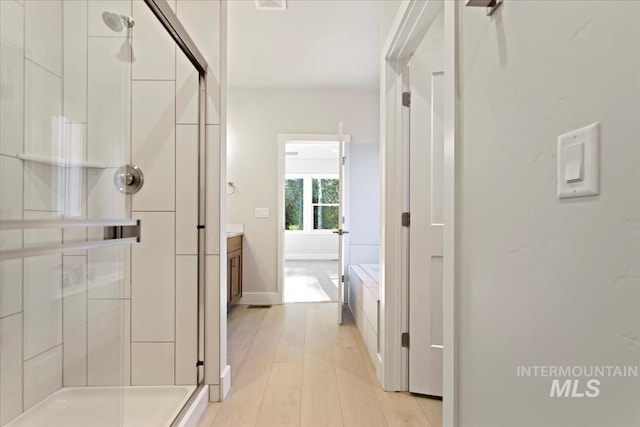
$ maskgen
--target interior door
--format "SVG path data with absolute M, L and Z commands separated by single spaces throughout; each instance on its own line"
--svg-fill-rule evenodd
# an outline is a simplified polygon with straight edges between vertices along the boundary
M 444 137 L 443 126 L 444 98 L 443 93 L 442 50 L 436 45 L 424 42 L 411 60 L 410 69 L 411 102 L 410 109 L 410 202 L 411 222 L 410 226 L 409 285 L 409 326 L 410 336 L 409 359 L 409 388 L 411 392 L 442 397 L 443 343 L 443 195 Z
M 338 315 L 339 323 L 343 324 L 343 312 L 345 297 L 345 279 L 347 275 L 345 270 L 348 265 L 348 229 L 347 200 L 348 196 L 347 185 L 347 164 L 348 146 L 345 141 L 343 134 L 342 123 L 340 123 L 339 138 L 339 218 L 340 228 L 335 233 L 339 235 L 338 284 Z

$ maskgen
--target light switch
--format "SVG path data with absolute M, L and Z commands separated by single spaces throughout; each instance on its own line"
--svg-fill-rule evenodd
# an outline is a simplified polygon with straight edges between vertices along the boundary
M 255 217 L 260 218 L 264 218 L 269 217 L 269 208 L 255 208 Z
M 594 124 L 569 132 L 558 137 L 557 160 L 557 193 L 559 198 L 567 198 L 599 195 L 599 122 Z
M 565 174 L 564 178 L 567 183 L 571 183 L 583 181 L 584 177 L 583 175 L 584 161 L 584 142 L 577 142 L 566 147 L 565 152 Z

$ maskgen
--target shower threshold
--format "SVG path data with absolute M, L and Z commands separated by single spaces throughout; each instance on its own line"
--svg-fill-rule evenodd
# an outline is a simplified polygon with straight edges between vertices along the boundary
M 170 426 L 190 397 L 196 386 L 127 386 L 125 387 L 68 387 L 60 389 L 9 423 L 4 427 L 166 427 Z

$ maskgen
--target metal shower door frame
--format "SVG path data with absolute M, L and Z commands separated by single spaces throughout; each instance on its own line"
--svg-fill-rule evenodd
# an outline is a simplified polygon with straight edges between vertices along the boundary
M 199 75 L 198 102 L 198 231 L 198 252 L 197 256 L 198 274 L 198 290 L 197 294 L 198 320 L 197 328 L 198 344 L 198 361 L 197 386 L 190 399 L 185 405 L 172 425 L 177 425 L 185 415 L 201 389 L 205 386 L 205 307 L 205 250 L 206 237 L 205 233 L 206 215 L 206 111 L 208 63 L 166 0 L 144 0 L 148 6 L 179 47 L 196 69 Z

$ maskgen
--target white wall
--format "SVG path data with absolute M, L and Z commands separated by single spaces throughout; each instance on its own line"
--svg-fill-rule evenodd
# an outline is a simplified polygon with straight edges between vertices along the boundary
M 384 44 L 391 28 L 393 22 L 402 2 L 401 0 L 378 0 L 381 9 L 380 12 L 380 34 L 379 41 L 382 46 Z
M 378 113 L 378 91 L 325 90 L 230 89 L 228 103 L 228 180 L 233 181 L 237 189 L 235 194 L 227 198 L 228 223 L 243 223 L 245 233 L 243 247 L 243 285 L 245 294 L 277 292 L 276 278 L 277 270 L 276 250 L 277 234 L 277 134 L 282 133 L 321 133 L 334 134 L 338 132 L 338 121 L 344 121 L 344 132 L 352 136 L 352 146 L 363 143 L 377 144 L 379 137 Z M 254 210 L 257 206 L 270 208 L 270 218 L 254 218 Z
M 350 180 L 349 209 L 350 214 L 349 235 L 349 264 L 377 264 L 379 260 L 380 218 L 379 158 L 380 152 L 379 144 L 352 144 L 350 148 L 349 171 Z
M 317 233 L 295 232 L 285 232 L 285 259 L 294 260 L 338 260 L 338 236 L 331 233 Z
M 517 365 L 640 365 L 640 126 L 640 2 L 618 1 L 506 1 L 492 19 L 480 8 L 461 7 L 460 14 L 460 130 L 459 259 L 460 395 L 460 426 L 506 426 L 640 426 L 640 379 L 602 378 L 599 398 L 549 398 L 551 378 L 516 378 Z M 601 122 L 601 192 L 600 196 L 560 201 L 556 196 L 556 136 L 594 122 Z

